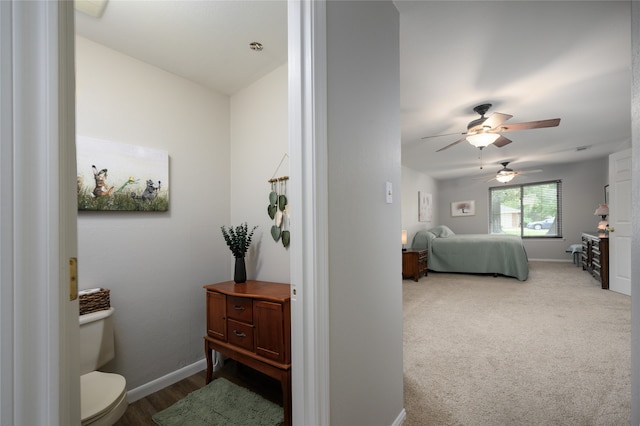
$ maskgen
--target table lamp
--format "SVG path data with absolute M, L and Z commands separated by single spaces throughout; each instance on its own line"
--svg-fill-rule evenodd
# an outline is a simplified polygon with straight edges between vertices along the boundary
M 607 203 L 603 203 L 598 205 L 600 206 L 595 210 L 594 215 L 598 216 L 602 216 L 601 217 L 602 220 L 598 223 L 598 230 L 603 232 L 607 232 L 608 224 L 607 219 L 606 221 L 607 216 L 609 213 L 609 209 Z

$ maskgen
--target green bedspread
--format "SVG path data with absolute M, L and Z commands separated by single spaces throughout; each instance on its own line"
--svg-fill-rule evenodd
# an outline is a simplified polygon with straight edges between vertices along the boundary
M 514 277 L 522 281 L 528 279 L 528 258 L 521 237 L 512 235 L 463 234 L 458 236 L 445 226 L 441 226 L 427 230 L 419 231 L 414 237 L 412 244 L 413 249 L 429 249 L 428 270 L 442 272 L 475 273 L 482 273 L 499 274 Z

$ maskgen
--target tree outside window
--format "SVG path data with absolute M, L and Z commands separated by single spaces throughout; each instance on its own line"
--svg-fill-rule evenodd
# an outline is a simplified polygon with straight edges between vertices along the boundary
M 489 188 L 489 216 L 490 220 L 489 229 L 491 234 L 510 234 L 519 235 L 525 238 L 555 238 L 562 237 L 561 216 L 561 181 L 550 181 L 537 183 L 496 187 Z

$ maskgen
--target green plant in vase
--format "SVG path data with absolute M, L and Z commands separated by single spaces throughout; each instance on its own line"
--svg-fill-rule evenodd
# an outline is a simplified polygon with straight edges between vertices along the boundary
M 235 258 L 234 281 L 237 283 L 242 283 L 246 282 L 246 276 L 245 255 L 251 244 L 252 239 L 255 229 L 259 226 L 254 226 L 250 231 L 247 222 L 234 227 L 232 226 L 221 226 L 221 230 L 225 241 Z

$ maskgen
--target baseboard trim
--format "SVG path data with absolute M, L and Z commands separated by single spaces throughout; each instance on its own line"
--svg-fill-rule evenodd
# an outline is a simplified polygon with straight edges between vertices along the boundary
M 127 402 L 132 403 L 149 395 L 175 383 L 183 379 L 206 369 L 206 359 L 202 359 L 188 366 L 186 366 L 138 387 L 127 392 Z
M 536 259 L 530 258 L 527 260 L 531 261 L 550 262 L 571 263 L 573 262 L 572 259 Z
M 406 419 L 406 410 L 403 408 L 402 410 L 395 420 L 392 424 L 391 426 L 401 426 L 404 422 Z

